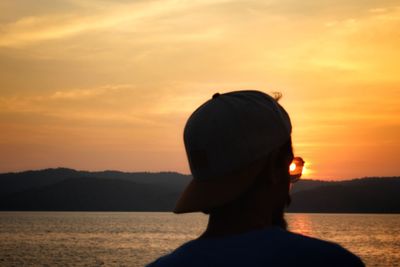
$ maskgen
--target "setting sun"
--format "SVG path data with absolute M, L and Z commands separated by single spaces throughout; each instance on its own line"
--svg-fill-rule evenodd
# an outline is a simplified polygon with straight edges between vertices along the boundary
M 289 167 L 290 172 L 291 171 L 294 171 L 296 168 L 296 164 L 295 163 L 291 163 Z

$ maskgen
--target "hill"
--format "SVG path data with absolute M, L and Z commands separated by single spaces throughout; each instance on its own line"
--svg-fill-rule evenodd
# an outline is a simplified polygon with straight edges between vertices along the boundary
M 0 174 L 0 210 L 34 210 L 109 211 L 171 211 L 180 193 L 190 180 L 191 176 L 172 172 L 150 173 L 145 172 L 137 173 L 129 173 L 114 171 L 91 172 L 63 168 L 15 173 Z M 288 209 L 289 212 L 373 213 L 400 213 L 400 177 L 376 177 L 374 178 L 364 178 L 345 181 L 335 181 L 301 180 L 293 186 L 291 191 L 292 203 Z
M 32 171 L 28 171 L 15 173 L 8 173 L 0 174 L 0 197 L 14 193 L 32 189 L 37 189 L 46 186 L 58 183 L 64 180 L 80 178 L 91 178 L 108 179 L 129 181 L 140 184 L 154 185 L 166 187 L 167 190 L 178 191 L 182 190 L 190 180 L 192 176 L 171 172 L 162 172 L 158 173 L 142 172 L 135 172 L 105 171 L 97 172 L 81 171 L 65 168 L 56 168 L 54 169 L 48 169 Z
M 400 177 L 394 177 L 392 178 L 366 178 L 340 182 L 333 182 L 328 185 L 324 185 L 307 190 L 303 190 L 292 194 L 292 203 L 288 209 L 291 212 L 308 212 L 331 213 L 400 213 Z
M 77 178 L 73 179 L 67 179 L 55 184 L 50 185 L 37 189 L 33 189 L 12 194 L 6 197 L 0 198 L 0 210 L 61 211 L 168 211 L 172 209 L 180 192 L 172 192 L 166 191 L 163 187 L 154 185 L 140 184 L 122 180 L 103 179 L 95 178 Z

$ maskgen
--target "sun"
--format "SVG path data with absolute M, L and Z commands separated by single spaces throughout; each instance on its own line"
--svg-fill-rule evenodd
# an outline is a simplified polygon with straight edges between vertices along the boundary
M 289 167 L 290 172 L 291 171 L 294 171 L 296 168 L 296 164 L 293 162 L 292 162 Z

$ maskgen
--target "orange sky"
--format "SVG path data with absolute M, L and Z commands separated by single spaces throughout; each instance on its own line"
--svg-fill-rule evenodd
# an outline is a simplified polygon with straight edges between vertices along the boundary
M 333 1 L 308 1 L 286 0 L 264 1 L 192 0 L 188 1 L 168 0 L 159 1 L 51 0 L 32 1 L 2 0 L 0 4 L 0 172 L 63 166 L 84 170 L 167 171 L 188 172 L 182 139 L 182 130 L 186 119 L 196 107 L 211 97 L 213 93 L 244 89 L 258 89 L 266 92 L 281 91 L 284 96 L 281 102 L 292 117 L 295 152 L 307 161 L 307 178 L 330 179 L 345 179 L 358 177 L 399 175 L 398 162 L 400 147 L 400 3 L 396 1 L 343 0 Z

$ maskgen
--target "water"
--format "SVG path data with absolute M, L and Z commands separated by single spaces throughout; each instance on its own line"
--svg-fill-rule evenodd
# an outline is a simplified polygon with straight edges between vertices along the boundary
M 142 266 L 163 254 L 172 250 L 184 242 L 194 238 L 201 233 L 206 224 L 207 216 L 200 214 L 175 215 L 168 213 L 146 213 L 132 212 L 122 213 L 112 212 L 106 213 L 84 212 L 0 212 L 0 266 Z M 291 230 L 303 234 L 336 242 L 360 256 L 368 266 L 400 266 L 400 215 L 318 214 L 288 214 L 287 219 Z

